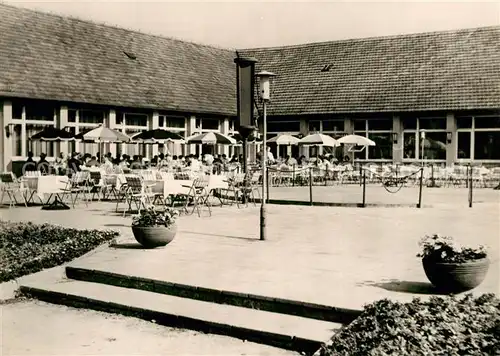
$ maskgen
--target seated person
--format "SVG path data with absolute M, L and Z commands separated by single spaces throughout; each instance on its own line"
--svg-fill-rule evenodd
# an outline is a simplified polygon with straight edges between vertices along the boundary
M 33 159 L 33 154 L 32 152 L 28 152 L 28 157 L 23 166 L 23 172 L 30 172 L 38 170 L 35 162 Z
M 80 168 L 81 164 L 81 163 L 78 158 L 78 154 L 75 152 L 74 152 L 71 157 L 68 161 L 67 163 L 68 165 L 68 170 L 73 172 L 77 172 L 81 170 Z
M 285 163 L 290 166 L 295 166 L 297 165 L 297 161 L 294 157 L 288 156 L 287 157 Z
M 97 156 L 93 156 L 86 162 L 86 166 L 89 167 L 95 167 L 99 166 L 99 163 L 96 157 Z
M 37 162 L 36 169 L 41 172 L 42 175 L 47 175 L 49 172 L 50 163 L 46 160 L 46 155 L 45 153 L 41 153 L 40 156 L 40 160 Z

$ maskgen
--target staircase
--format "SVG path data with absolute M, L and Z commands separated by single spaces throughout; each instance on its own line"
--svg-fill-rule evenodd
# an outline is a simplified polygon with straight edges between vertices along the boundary
M 239 293 L 206 288 L 119 274 L 103 271 L 67 266 L 66 271 L 66 279 L 56 279 L 26 282 L 19 288 L 23 294 L 48 302 L 136 317 L 163 325 L 234 337 L 254 342 L 296 351 L 311 356 L 344 325 L 350 322 L 358 315 L 360 311 L 339 309 L 321 305 L 256 295 Z

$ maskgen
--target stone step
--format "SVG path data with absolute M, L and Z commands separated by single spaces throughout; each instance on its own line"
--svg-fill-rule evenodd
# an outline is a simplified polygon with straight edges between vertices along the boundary
M 121 274 L 114 272 L 92 269 L 82 267 L 66 266 L 66 277 L 76 280 L 99 283 L 140 290 L 216 303 L 267 311 L 344 324 L 348 324 L 360 314 L 360 310 L 341 308 L 318 304 L 246 293 L 208 288 L 136 276 Z
M 65 279 L 40 282 L 31 282 L 23 284 L 20 289 L 23 294 L 51 303 L 67 305 L 73 307 L 84 308 L 136 317 L 146 320 L 153 321 L 161 325 L 194 330 L 209 333 L 220 334 L 300 352 L 310 355 L 319 349 L 320 345 L 329 340 L 342 325 L 335 323 L 222 304 L 218 304 L 191 299 L 96 283 Z

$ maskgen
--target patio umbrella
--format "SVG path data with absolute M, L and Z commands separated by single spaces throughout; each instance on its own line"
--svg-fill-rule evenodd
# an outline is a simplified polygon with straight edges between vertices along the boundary
M 90 130 L 76 135 L 74 139 L 80 140 L 94 142 L 99 144 L 99 151 L 102 152 L 101 143 L 126 143 L 131 141 L 130 137 L 119 131 L 108 128 L 103 126 L 98 127 Z M 103 156 L 101 154 L 101 161 Z
M 154 130 L 149 130 L 141 132 L 133 136 L 132 139 L 134 141 L 140 141 L 146 143 L 164 143 L 168 141 L 183 141 L 183 137 L 177 133 L 169 131 L 162 129 L 152 129 Z
M 375 142 L 366 137 L 358 135 L 351 134 L 349 135 L 344 136 L 337 140 L 338 143 L 343 144 L 347 144 L 359 146 L 376 146 Z
M 186 143 L 191 144 L 205 144 L 209 145 L 224 144 L 228 145 L 235 144 L 236 140 L 228 136 L 215 132 L 209 132 L 207 133 L 197 134 L 186 139 Z
M 35 134 L 30 137 L 30 140 L 53 141 L 74 141 L 75 139 L 72 133 L 67 131 L 50 126 Z
M 89 131 L 81 133 L 75 136 L 75 139 L 79 139 L 85 141 L 89 141 L 101 143 L 115 143 L 130 142 L 131 138 L 123 133 L 119 131 L 108 128 L 103 126 L 99 126 L 99 127 L 92 129 Z
M 272 139 L 267 140 L 267 143 L 275 143 L 278 145 L 296 145 L 299 143 L 300 139 L 291 135 L 286 134 L 282 134 L 277 136 L 270 138 Z
M 329 147 L 335 147 L 339 145 L 335 139 L 330 136 L 322 134 L 317 133 L 315 134 L 311 134 L 299 140 L 301 141 L 297 144 L 302 145 L 324 146 Z

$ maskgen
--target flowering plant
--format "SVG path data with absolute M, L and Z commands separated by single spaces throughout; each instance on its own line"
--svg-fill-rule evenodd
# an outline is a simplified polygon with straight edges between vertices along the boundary
M 422 248 L 422 251 L 416 256 L 427 260 L 431 260 L 435 262 L 452 263 L 462 263 L 476 260 L 484 258 L 488 255 L 485 247 L 481 245 L 479 247 L 475 248 L 460 246 L 456 244 L 452 237 L 448 236 L 442 236 L 438 234 L 434 234 L 432 235 L 427 235 L 421 239 L 419 244 Z
M 175 223 L 177 215 L 180 214 L 176 210 L 168 207 L 162 211 L 155 210 L 154 207 L 150 207 L 133 216 L 132 226 L 141 227 L 147 227 L 162 226 L 169 227 Z

